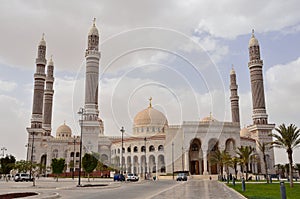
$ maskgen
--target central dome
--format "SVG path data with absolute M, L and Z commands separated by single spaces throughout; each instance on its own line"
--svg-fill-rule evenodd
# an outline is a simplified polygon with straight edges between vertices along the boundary
M 155 133 L 164 132 L 165 126 L 166 128 L 168 126 L 168 122 L 166 116 L 161 112 L 157 110 L 152 107 L 151 102 L 152 98 L 150 98 L 150 102 L 149 107 L 143 110 L 136 114 L 136 116 L 134 118 L 133 132 L 136 133 Z
M 72 137 L 72 131 L 70 127 L 64 123 L 63 125 L 62 123 L 61 127 L 60 125 L 56 131 L 56 138 L 67 138 Z

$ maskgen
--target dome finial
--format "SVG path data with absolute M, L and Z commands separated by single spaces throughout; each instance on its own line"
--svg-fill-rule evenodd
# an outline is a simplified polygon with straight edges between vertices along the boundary
M 54 65 L 53 62 L 53 55 L 51 55 L 50 58 L 49 62 L 48 60 L 48 65 L 54 66 L 52 65 Z
M 149 108 L 152 108 L 152 97 L 150 95 L 149 102 Z
M 233 74 L 235 74 L 234 65 L 232 63 L 232 68 L 230 72 L 231 76 Z
M 254 37 L 254 29 L 252 29 L 252 37 Z
M 210 112 L 210 119 L 212 119 L 212 112 Z

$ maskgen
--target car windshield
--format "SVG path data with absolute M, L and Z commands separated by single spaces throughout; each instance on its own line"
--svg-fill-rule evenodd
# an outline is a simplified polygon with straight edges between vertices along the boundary
M 133 176 L 133 174 L 128 174 L 128 176 Z

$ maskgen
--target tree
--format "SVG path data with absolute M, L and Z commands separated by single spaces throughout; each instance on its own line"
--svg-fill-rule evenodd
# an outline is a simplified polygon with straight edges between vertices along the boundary
M 10 171 L 14 168 L 16 160 L 14 156 L 10 155 L 6 155 L 6 157 L 0 159 L 1 169 L 1 173 L 4 174 L 6 179 L 7 179 L 6 176 L 6 175 L 10 173 Z
M 98 159 L 94 156 L 93 155 L 93 154 L 86 153 L 83 158 L 82 161 L 82 166 L 84 170 L 88 173 L 88 181 L 90 181 L 89 177 L 90 173 L 92 173 L 97 166 L 98 162 Z
M 211 155 L 210 160 L 210 162 L 213 164 L 217 164 L 219 165 L 220 173 L 221 177 L 223 177 L 223 167 L 225 166 L 227 174 L 228 176 L 228 168 L 230 157 L 230 156 L 226 150 L 221 151 L 218 149 Z
M 268 149 L 269 151 L 269 144 L 271 143 L 261 142 L 257 141 L 258 147 L 262 154 L 264 163 L 266 178 L 268 184 L 269 182 L 268 171 L 268 167 L 266 157 L 266 153 Z
M 21 161 L 17 161 L 15 164 L 15 169 L 17 169 L 19 173 L 26 173 L 30 170 L 31 164 L 31 162 L 30 161 L 20 160 Z
M 272 146 L 274 147 L 281 148 L 285 149 L 288 155 L 289 165 L 289 171 L 290 183 L 290 187 L 293 187 L 293 178 L 292 174 L 293 168 L 292 170 L 293 164 L 293 150 L 300 145 L 300 131 L 294 124 L 290 124 L 287 128 L 285 125 L 286 124 L 282 124 L 277 128 L 275 128 L 275 129 L 277 133 L 272 133 L 271 136 L 276 140 L 272 142 Z
M 54 158 L 53 160 L 52 158 L 51 166 L 53 175 L 54 174 L 56 174 L 56 179 L 57 177 L 56 181 L 58 181 L 58 175 L 62 173 L 65 167 L 65 159 L 62 158 L 58 159 Z
M 239 160 L 241 165 L 244 166 L 245 166 L 246 170 L 246 180 L 248 180 L 248 176 L 249 166 L 250 159 L 253 154 L 254 150 L 255 149 L 250 146 L 242 146 L 236 149 L 239 149 L 235 152 L 239 155 Z
M 239 162 L 239 158 L 237 157 L 232 157 L 230 161 L 231 162 L 229 166 L 233 168 L 235 173 L 235 177 L 237 180 L 237 172 L 238 174 L 237 166 Z

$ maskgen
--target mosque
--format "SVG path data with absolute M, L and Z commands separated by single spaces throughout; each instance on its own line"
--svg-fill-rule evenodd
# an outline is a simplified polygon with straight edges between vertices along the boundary
M 105 135 L 103 121 L 99 118 L 98 99 L 99 64 L 101 55 L 99 49 L 99 32 L 94 22 L 88 34 L 88 46 L 85 52 L 86 64 L 85 89 L 85 103 L 81 113 L 80 124 L 82 131 L 83 154 L 87 152 L 96 152 L 100 154 L 100 160 L 106 164 L 128 173 L 135 173 L 141 176 L 147 173 L 162 175 L 176 171 L 187 171 L 192 175 L 209 175 L 218 173 L 218 166 L 210 163 L 210 157 L 217 149 L 226 151 L 233 156 L 237 147 L 244 146 L 254 146 L 258 158 L 248 163 L 253 173 L 264 173 L 264 163 L 256 142 L 269 142 L 273 139 L 269 135 L 276 124 L 269 124 L 266 110 L 263 80 L 263 62 L 260 57 L 260 45 L 253 32 L 249 42 L 249 60 L 248 65 L 250 72 L 253 112 L 253 123 L 242 129 L 240 127 L 238 86 L 234 69 L 230 71 L 230 97 L 231 105 L 232 121 L 219 121 L 210 115 L 199 121 L 184 121 L 180 124 L 169 124 L 166 116 L 152 106 L 152 98 L 149 99 L 149 105 L 143 110 L 136 114 L 132 128 L 132 136 L 113 137 Z M 46 66 L 46 43 L 43 35 L 38 47 L 38 54 L 36 60 L 36 71 L 34 75 L 34 89 L 31 126 L 27 128 L 28 136 L 27 160 L 44 165 L 48 169 L 53 158 L 64 158 L 67 165 L 67 171 L 78 170 L 79 166 L 80 136 L 72 136 L 72 130 L 65 123 L 58 128 L 54 137 L 51 126 L 53 96 L 54 70 L 54 64 L 51 57 Z M 274 164 L 274 150 L 270 148 L 267 152 L 267 167 L 272 171 Z

